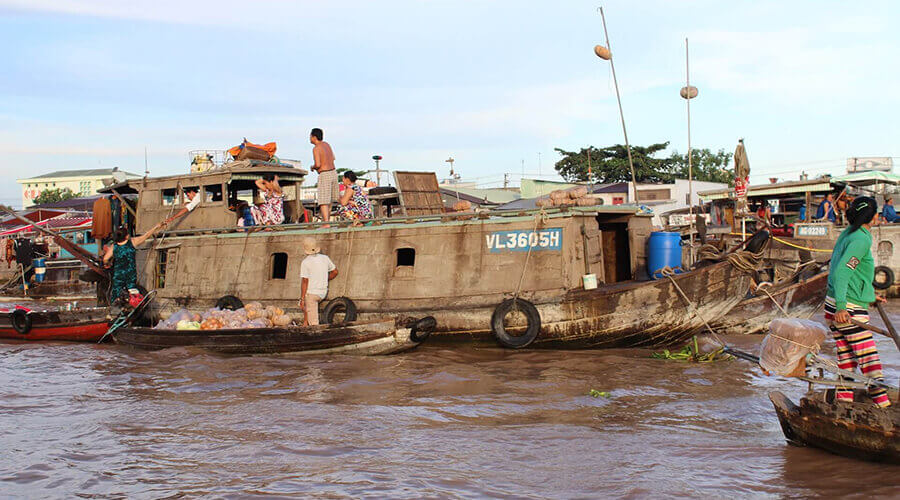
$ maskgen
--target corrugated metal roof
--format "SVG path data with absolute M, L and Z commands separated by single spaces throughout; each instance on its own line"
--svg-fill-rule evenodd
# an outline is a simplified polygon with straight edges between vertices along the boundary
M 831 178 L 821 178 L 812 180 L 784 182 L 780 183 L 751 186 L 748 191 L 748 196 L 772 196 L 786 194 L 804 193 L 808 191 L 813 192 L 832 191 Z M 698 192 L 698 196 L 704 201 L 708 201 L 731 198 L 735 198 L 734 188 Z
M 112 168 L 105 168 L 101 169 L 66 170 L 57 171 L 28 178 L 20 179 L 20 181 L 27 181 L 39 179 L 77 177 L 104 176 L 112 176 L 114 172 L 125 174 L 127 176 L 135 178 L 140 178 L 140 175 L 120 170 L 115 170 Z

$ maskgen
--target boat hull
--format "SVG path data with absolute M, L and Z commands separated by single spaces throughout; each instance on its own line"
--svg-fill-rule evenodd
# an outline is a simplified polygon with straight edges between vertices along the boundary
M 756 296 L 742 300 L 726 315 L 720 317 L 712 324 L 716 331 L 725 334 L 751 334 L 764 333 L 773 319 L 781 317 L 808 319 L 823 305 L 826 293 L 828 273 L 826 271 L 787 286 L 783 286 L 769 291 L 771 297 L 761 292 Z M 773 301 L 774 298 L 787 314 L 785 315 Z
M 421 343 L 410 339 L 410 328 L 397 328 L 394 321 L 382 321 L 330 326 L 266 328 L 239 330 L 174 330 L 133 327 L 124 327 L 113 334 L 116 343 L 144 350 L 157 350 L 175 347 L 194 347 L 224 354 L 239 355 L 272 354 L 341 354 L 370 355 L 389 354 L 412 349 Z
M 29 313 L 32 324 L 31 329 L 25 333 L 19 333 L 13 328 L 10 314 L 0 314 L 0 338 L 34 341 L 62 341 L 95 342 L 101 339 L 108 329 L 107 308 L 89 308 L 70 311 L 33 311 Z
M 768 395 L 774 406 L 785 437 L 792 444 L 816 447 L 838 455 L 869 461 L 900 464 L 900 410 L 897 406 L 897 397 L 893 398 L 894 406 L 883 410 L 871 403 L 845 403 L 824 401 L 824 392 L 819 392 L 800 400 L 800 406 L 796 405 L 781 393 L 776 391 Z

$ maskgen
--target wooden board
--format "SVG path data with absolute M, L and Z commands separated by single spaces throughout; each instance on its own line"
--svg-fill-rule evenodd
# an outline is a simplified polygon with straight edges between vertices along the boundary
M 426 215 L 441 214 L 445 211 L 435 172 L 394 172 L 395 183 L 400 194 L 401 202 L 405 209 L 405 215 Z

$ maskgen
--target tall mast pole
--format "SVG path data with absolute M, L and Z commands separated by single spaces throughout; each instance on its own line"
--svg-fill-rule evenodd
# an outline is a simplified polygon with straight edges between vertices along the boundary
M 638 203 L 637 187 L 636 178 L 627 133 L 618 84 L 612 55 L 612 50 L 606 25 L 604 12 L 602 7 L 599 8 L 606 41 L 606 46 L 610 53 L 609 59 L 617 100 L 624 137 L 628 161 L 630 169 L 632 180 L 634 196 L 634 202 Z
M 694 232 L 693 209 L 692 169 L 691 129 L 690 111 L 691 93 L 691 89 L 689 73 L 689 50 L 688 39 L 686 36 L 685 41 L 686 67 L 687 107 L 687 142 L 689 170 L 689 194 L 688 198 L 689 210 L 689 224 L 690 246 L 689 256 L 690 264 L 693 264 L 694 256 Z

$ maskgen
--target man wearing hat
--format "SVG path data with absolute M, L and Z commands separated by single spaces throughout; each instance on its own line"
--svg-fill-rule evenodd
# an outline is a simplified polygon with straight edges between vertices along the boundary
M 308 256 L 301 262 L 301 295 L 298 306 L 305 311 L 304 325 L 319 325 L 318 311 L 319 302 L 326 297 L 328 289 L 328 282 L 338 276 L 338 270 L 329 257 L 320 253 L 320 247 L 313 238 L 308 237 L 303 240 L 304 253 Z

